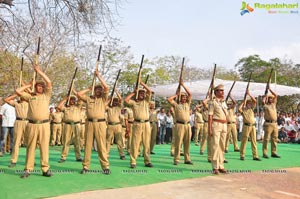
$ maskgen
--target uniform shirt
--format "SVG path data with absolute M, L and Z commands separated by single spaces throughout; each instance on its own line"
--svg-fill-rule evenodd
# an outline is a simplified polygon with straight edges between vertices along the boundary
M 236 116 L 235 113 L 234 108 L 229 108 L 228 111 L 228 117 L 227 115 L 228 122 L 232 122 L 230 123 L 234 122 L 235 124 L 236 120 Z
M 128 121 L 132 122 L 134 119 L 132 109 L 128 108 L 127 111 L 127 117 L 125 117 L 129 120 Z
M 197 111 L 196 111 L 194 115 L 195 119 L 196 122 L 199 123 L 203 123 L 204 121 L 203 122 L 203 117 L 201 113 Z
M 27 118 L 28 108 L 28 102 L 24 101 L 23 101 L 19 103 L 15 101 L 13 101 L 10 103 L 14 108 L 15 106 L 15 109 L 16 117 L 20 118 L 25 119 Z
M 120 119 L 121 113 L 121 107 L 119 106 L 116 106 L 112 107 L 108 107 L 107 112 L 107 121 L 113 123 L 120 123 L 121 121 L 121 117 Z
M 228 116 L 227 110 L 228 108 L 224 100 L 220 100 L 220 99 L 215 98 L 211 101 L 210 101 L 208 110 L 209 116 L 213 116 L 213 119 L 222 120 L 227 120 L 227 114 Z
M 61 123 L 63 118 L 63 113 L 61 112 L 53 112 L 55 113 L 51 113 L 50 116 L 51 122 L 57 123 Z
M 51 88 L 45 87 L 44 92 L 43 94 L 32 95 L 28 93 L 24 92 L 22 93 L 21 97 L 22 97 L 29 103 L 28 114 L 27 118 L 30 120 L 36 121 L 37 120 L 48 120 L 49 118 L 49 107 L 52 89 L 52 86 Z
M 86 110 L 85 109 L 81 109 L 80 114 L 80 119 L 81 123 L 85 123 L 86 118 L 87 118 L 86 114 Z
M 243 112 L 241 113 L 243 117 L 243 122 L 246 123 L 251 124 L 255 124 L 256 121 L 254 116 L 254 112 L 252 108 L 243 108 Z
M 2 115 L 2 127 L 14 127 L 14 125 L 16 118 L 15 108 L 14 107 L 9 105 L 10 104 L 5 103 L 1 108 L 0 115 Z
M 204 122 L 208 122 L 208 109 L 204 108 L 203 107 L 202 114 L 202 115 Z
M 92 98 L 85 95 L 81 97 L 81 100 L 85 102 L 86 103 L 87 117 L 89 119 L 104 119 L 105 117 L 106 103 L 108 99 L 108 90 L 107 92 L 103 92 L 103 96 L 99 98 Z
M 78 105 L 74 105 L 66 107 L 62 107 L 61 110 L 61 111 L 65 113 L 64 114 L 63 121 L 66 122 L 80 122 L 81 120 L 81 106 L 80 104 Z
M 175 117 L 173 119 L 175 118 L 175 121 L 182 122 L 186 123 L 190 121 L 190 106 L 191 100 L 187 100 L 187 103 L 181 104 L 180 102 L 178 105 L 178 103 L 174 101 L 173 100 L 172 105 L 174 108 L 174 113 Z
M 149 115 L 150 113 L 149 118 L 150 122 L 157 122 L 158 118 L 157 120 L 157 111 L 156 110 L 152 110 L 150 109 Z
M 134 119 L 137 120 L 149 120 L 149 103 L 152 95 L 146 94 L 146 96 L 144 100 L 140 101 L 137 102 L 133 100 L 129 100 L 128 105 L 132 107 L 133 115 Z
M 264 110 L 264 116 L 265 120 L 268 120 L 277 121 L 277 115 L 276 104 L 274 103 L 270 103 L 272 104 L 265 104 L 263 108 Z

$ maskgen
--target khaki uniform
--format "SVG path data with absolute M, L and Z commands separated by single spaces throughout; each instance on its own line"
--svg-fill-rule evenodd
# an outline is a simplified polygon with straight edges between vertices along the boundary
M 212 159 L 212 153 L 211 140 L 211 136 L 208 136 L 208 110 L 207 108 L 203 108 L 202 110 L 202 114 L 204 123 L 203 128 L 203 134 L 200 134 L 200 153 L 202 152 L 203 154 L 205 147 L 207 141 L 207 158 L 210 162 Z
M 111 140 L 114 139 L 116 142 L 120 157 L 124 156 L 123 147 L 122 131 L 121 114 L 121 106 L 117 106 L 113 107 L 109 107 L 107 110 L 107 117 L 108 123 L 107 130 L 106 145 L 106 149 L 109 157 L 110 148 L 111 144 Z
M 204 121 L 203 118 L 202 114 L 198 111 L 196 111 L 195 114 L 195 124 L 196 122 L 195 129 L 195 135 L 194 140 L 195 138 L 195 142 L 197 145 L 199 141 L 197 140 L 199 139 L 198 136 L 200 136 L 200 140 L 202 139 L 201 135 L 203 136 Z
M 157 111 L 155 110 L 150 110 L 150 111 L 149 115 L 150 114 L 149 118 L 150 122 L 151 133 L 150 150 L 150 152 L 153 152 L 154 147 L 156 143 L 157 129 L 158 129 L 157 124 Z
M 27 144 L 27 139 L 25 133 L 26 128 L 28 121 L 27 117 L 28 109 L 28 102 L 24 101 L 20 103 L 13 101 L 12 101 L 11 105 L 15 107 L 16 116 L 16 120 L 14 126 L 14 144 L 11 156 L 11 163 L 17 163 L 19 153 L 19 149 L 21 142 L 22 137 L 25 137 L 24 142 L 26 146 Z
M 62 125 L 63 113 L 61 112 L 54 112 L 50 114 L 50 118 L 52 126 L 52 134 L 51 145 L 54 146 L 56 142 L 58 144 L 56 145 L 61 145 L 62 141 L 61 142 L 62 132 Z
M 151 134 L 149 119 L 149 103 L 152 95 L 146 94 L 146 98 L 142 101 L 137 102 L 133 100 L 129 100 L 128 105 L 132 107 L 133 114 L 134 118 L 134 122 L 133 124 L 132 131 L 130 158 L 130 164 L 132 165 L 136 165 L 136 160 L 139 153 L 139 149 L 141 141 L 143 143 L 144 153 L 144 164 L 146 165 L 150 163 L 150 132 Z
M 63 147 L 61 157 L 61 159 L 65 160 L 68 154 L 70 144 L 72 139 L 73 139 L 74 149 L 76 160 L 80 159 L 81 158 L 80 149 L 80 131 L 81 123 L 80 119 L 81 119 L 80 115 L 81 109 L 81 104 L 77 104 L 79 105 L 75 105 L 67 107 L 62 107 L 60 111 L 64 112 L 64 116 L 63 121 L 64 121 L 63 142 Z
M 227 120 L 228 118 L 227 125 L 227 135 L 226 139 L 225 150 L 228 150 L 229 146 L 229 142 L 230 138 L 231 135 L 233 142 L 234 146 L 234 150 L 239 150 L 237 138 L 237 134 L 236 121 L 236 117 L 235 112 L 233 107 L 232 109 L 228 109 L 228 115 Z
M 263 146 L 263 154 L 266 155 L 268 154 L 268 143 L 271 136 L 271 153 L 273 154 L 277 154 L 277 150 L 278 132 L 277 115 L 276 104 L 276 100 L 274 103 L 270 104 L 265 104 L 263 108 L 264 108 L 264 117 L 265 121 L 263 127 L 264 131 Z
M 49 159 L 49 150 L 50 132 L 49 113 L 48 109 L 49 107 L 52 89 L 45 87 L 45 92 L 42 94 L 32 95 L 25 92 L 21 95 L 29 104 L 27 117 L 29 121 L 26 128 L 27 139 L 28 143 L 26 153 L 26 161 L 25 170 L 29 172 L 33 170 L 34 168 L 35 150 L 38 142 L 40 149 L 40 160 L 41 168 L 43 172 L 47 172 L 50 167 L 48 163 Z
M 129 120 L 126 118 L 126 114 L 122 114 L 121 112 L 120 120 L 121 118 L 122 132 L 122 148 L 125 149 L 126 147 L 126 120 Z
M 180 157 L 180 151 L 182 143 L 183 143 L 184 147 L 184 160 L 185 162 L 189 162 L 191 161 L 190 156 L 190 143 L 191 137 L 190 116 L 190 105 L 191 101 L 187 101 L 187 103 L 183 104 L 178 104 L 174 101 L 171 105 L 174 107 L 175 117 L 176 122 L 175 127 L 176 129 L 173 135 L 174 135 L 174 144 L 175 148 L 174 153 L 174 162 L 175 164 L 179 163 Z
M 243 108 L 243 112 L 241 113 L 243 117 L 242 139 L 241 142 L 240 151 L 240 155 L 241 157 L 245 157 L 246 143 L 247 145 L 249 134 L 251 138 L 251 146 L 253 158 L 258 158 L 256 140 L 256 130 L 254 113 L 252 108 Z
M 85 141 L 85 129 L 87 116 L 86 115 L 86 111 L 85 109 L 81 109 L 80 114 L 81 127 L 80 130 L 80 149 L 83 150 Z
M 224 158 L 225 144 L 227 133 L 227 121 L 226 117 L 228 113 L 227 112 L 227 107 L 226 103 L 222 100 L 216 98 L 209 102 L 209 108 L 208 110 L 209 116 L 212 116 L 212 135 L 211 139 L 212 155 L 212 165 L 213 169 L 224 169 Z
M 126 145 L 128 153 L 130 153 L 131 149 L 131 145 L 132 133 L 132 129 L 134 121 L 134 119 L 132 109 L 128 108 L 127 109 L 127 116 L 128 122 L 129 134 L 127 138 L 127 145 Z
M 108 92 L 103 93 L 104 97 L 96 98 L 87 97 L 86 95 L 81 98 L 86 103 L 87 115 L 87 120 L 85 140 L 85 151 L 83 163 L 83 168 L 88 170 L 90 165 L 91 158 L 91 154 L 93 142 L 93 138 L 95 137 L 97 145 L 98 158 L 101 165 L 102 169 L 109 169 L 109 162 L 107 157 L 106 144 L 106 133 L 107 125 L 105 119 L 105 115 L 106 105 L 108 98 Z

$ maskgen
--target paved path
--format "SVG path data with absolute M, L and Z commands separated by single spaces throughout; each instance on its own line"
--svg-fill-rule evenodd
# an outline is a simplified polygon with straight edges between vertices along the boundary
M 190 179 L 166 182 L 149 185 L 127 188 L 91 191 L 72 194 L 51 198 L 52 199 L 79 199 L 83 198 L 96 199 L 102 198 L 109 199 L 179 199 L 198 198 L 221 199 L 233 199 L 237 198 L 248 199 L 300 199 L 300 168 L 289 168 L 291 169 L 269 170 L 264 172 L 246 173 L 235 173 L 223 175 L 203 177 L 202 178 Z

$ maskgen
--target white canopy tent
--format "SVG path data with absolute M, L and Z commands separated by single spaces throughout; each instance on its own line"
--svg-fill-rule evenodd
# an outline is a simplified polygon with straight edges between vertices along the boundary
M 206 96 L 211 80 L 207 78 L 206 80 L 202 80 L 190 82 L 185 82 L 185 84 L 190 90 L 193 96 L 192 98 L 195 100 L 203 100 Z M 176 84 L 160 85 L 151 88 L 155 92 L 155 96 L 164 97 L 168 97 L 174 95 L 178 86 L 178 83 L 174 83 Z M 280 96 L 296 94 L 300 94 L 300 88 L 280 85 L 274 84 L 270 84 L 270 88 L 278 95 Z M 231 93 L 232 96 L 237 100 L 242 100 L 244 97 L 245 91 L 247 84 L 247 82 L 240 81 L 236 81 L 235 85 Z M 249 88 L 251 94 L 255 97 L 264 95 L 265 90 L 266 86 L 266 83 L 259 83 L 251 82 Z M 223 84 L 225 89 L 225 96 L 226 96 L 233 83 L 233 81 L 228 80 L 216 79 L 214 83 L 215 86 L 219 84 Z

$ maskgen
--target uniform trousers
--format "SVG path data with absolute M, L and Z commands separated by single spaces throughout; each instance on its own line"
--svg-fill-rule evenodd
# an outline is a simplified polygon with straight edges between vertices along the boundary
M 50 131 L 50 124 L 48 121 L 47 123 L 43 123 L 39 124 L 28 123 L 26 127 L 26 132 L 28 140 L 28 143 L 26 153 L 26 159 L 25 170 L 30 171 L 34 170 L 35 150 L 38 142 L 40 150 L 40 160 L 41 168 L 43 172 L 47 172 L 48 171 L 50 167 L 48 161 L 49 163 L 49 151 Z
M 71 143 L 71 140 L 73 140 L 75 156 L 77 160 L 81 158 L 80 149 L 80 123 L 76 124 L 69 124 L 65 123 L 64 125 L 63 142 L 63 147 L 62 151 L 61 158 L 65 160 L 67 156 L 69 151 L 69 147 Z
M 186 162 L 191 161 L 190 156 L 190 143 L 192 132 L 191 134 L 191 129 L 190 124 L 186 124 L 176 123 L 175 127 L 176 129 L 174 133 L 174 142 L 175 140 L 174 147 L 175 145 L 174 154 L 174 163 L 178 163 L 180 159 L 180 152 L 182 144 L 184 145 L 184 161 Z
M 265 122 L 263 126 L 264 131 L 263 146 L 263 154 L 267 155 L 268 153 L 268 143 L 271 137 L 271 153 L 273 154 L 277 154 L 277 150 L 278 132 L 278 127 L 277 123 L 271 123 Z
M 232 138 L 233 143 L 234 147 L 234 150 L 238 150 L 239 149 L 238 145 L 237 136 L 237 131 L 236 124 L 234 123 L 230 123 L 232 124 L 227 124 L 227 135 L 226 139 L 225 150 L 228 150 L 229 146 L 230 135 Z
M 16 163 L 18 159 L 19 151 L 19 149 L 21 142 L 22 137 L 25 137 L 24 143 L 26 143 L 27 137 L 25 134 L 26 128 L 28 121 L 16 120 L 14 126 L 14 144 L 11 156 L 11 163 Z
M 157 123 L 156 122 L 152 122 L 150 123 L 151 129 L 151 135 L 150 148 L 150 152 L 152 152 L 156 143 L 157 129 L 158 131 L 157 127 Z
M 85 147 L 83 164 L 82 164 L 84 169 L 89 169 L 90 165 L 92 148 L 93 144 L 93 138 L 95 138 L 98 155 L 98 159 L 103 170 L 104 169 L 109 169 L 109 162 L 107 157 L 106 144 L 106 130 L 107 126 L 105 121 L 101 122 L 92 122 L 88 121 L 87 123 L 85 135 Z
M 51 145 L 55 145 L 56 142 L 59 145 L 61 145 L 62 141 L 61 142 L 62 132 L 62 124 L 57 124 L 53 123 L 52 126 L 52 134 Z
M 248 141 L 248 137 L 250 136 L 251 145 L 252 153 L 253 158 L 257 158 L 258 156 L 257 152 L 256 135 L 256 130 L 255 125 L 251 125 L 249 126 L 244 124 L 242 130 L 242 137 L 240 149 L 240 155 L 241 157 L 245 157 L 246 145 Z
M 227 123 L 222 123 L 214 121 L 212 123 L 212 129 L 213 133 L 211 138 L 212 156 L 212 165 L 213 169 L 224 169 L 224 159 L 225 144 L 227 132 Z
M 117 124 L 115 125 L 108 125 L 107 128 L 106 146 L 106 150 L 109 156 L 110 149 L 111 145 L 111 141 L 113 138 L 115 142 L 116 142 L 118 150 L 120 156 L 124 156 L 123 147 L 122 129 L 122 125 L 121 124 Z

